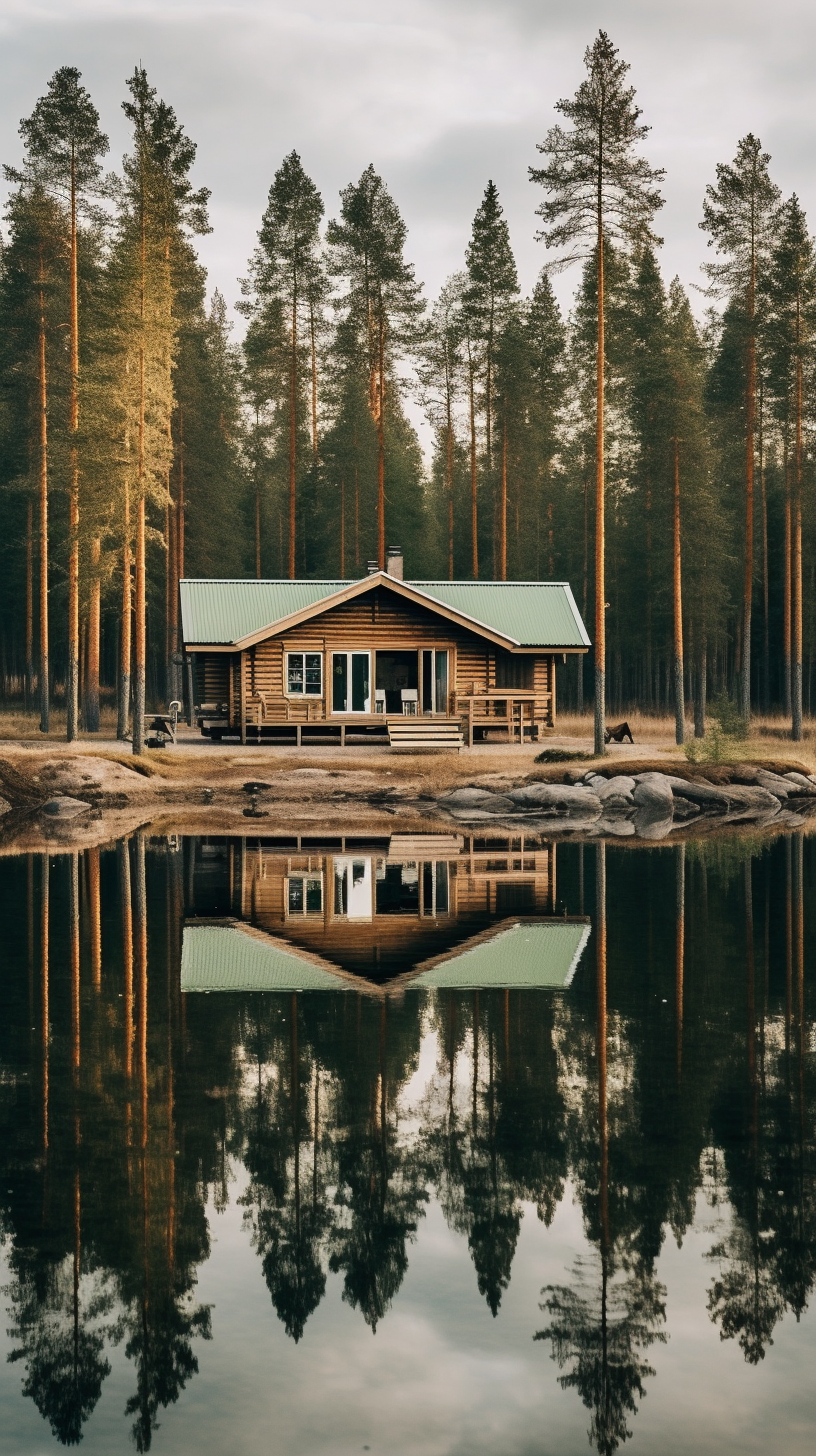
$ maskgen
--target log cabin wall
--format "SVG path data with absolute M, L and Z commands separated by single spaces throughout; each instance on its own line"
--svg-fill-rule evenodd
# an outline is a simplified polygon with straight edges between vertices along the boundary
M 248 697 L 256 690 L 277 698 L 285 695 L 284 652 L 294 650 L 326 653 L 342 650 L 396 651 L 437 647 L 451 652 L 449 664 L 450 712 L 454 695 L 486 691 L 495 686 L 495 649 L 475 634 L 452 623 L 432 611 L 403 601 L 382 589 L 330 609 L 309 622 L 248 649 L 245 655 L 245 686 Z M 549 682 L 548 659 L 537 657 L 536 688 L 540 680 Z M 324 704 L 330 675 L 328 663 L 324 662 Z

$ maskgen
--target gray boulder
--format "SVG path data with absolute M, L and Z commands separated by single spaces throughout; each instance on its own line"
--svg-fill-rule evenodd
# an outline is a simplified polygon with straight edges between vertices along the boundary
M 634 791 L 636 782 L 633 777 L 626 775 L 616 775 L 610 778 L 603 780 L 602 785 L 598 787 L 596 791 L 603 802 L 608 797 L 618 795 L 630 798 Z
M 672 814 L 653 810 L 645 806 L 637 810 L 634 817 L 633 828 L 637 837 L 646 840 L 661 840 L 667 837 L 673 826 Z
M 454 809 L 483 807 L 481 806 L 496 799 L 496 794 L 491 791 L 471 786 L 466 786 L 455 790 L 448 794 L 441 797 L 439 802 Z
M 514 790 L 507 796 L 519 809 L 532 811 L 538 814 L 557 815 L 594 819 L 600 817 L 601 803 L 597 794 L 579 785 L 554 784 L 541 782 L 526 785 Z
M 783 801 L 787 799 L 791 793 L 800 792 L 800 786 L 787 781 L 783 777 L 769 771 L 759 768 L 756 772 L 756 783 L 770 792 Z
M 788 785 L 790 790 L 795 793 L 798 791 L 804 794 L 811 795 L 816 794 L 816 776 L 807 776 L 794 771 L 789 771 L 783 777 L 783 781 Z
M 661 817 L 671 819 L 673 813 L 674 799 L 671 783 L 667 776 L 657 772 L 638 774 L 633 793 L 634 804 L 640 809 L 645 810 L 654 818 Z
M 59 796 L 48 801 L 42 805 L 39 812 L 44 815 L 54 819 L 71 819 L 90 811 L 91 806 L 84 802 L 68 796 Z

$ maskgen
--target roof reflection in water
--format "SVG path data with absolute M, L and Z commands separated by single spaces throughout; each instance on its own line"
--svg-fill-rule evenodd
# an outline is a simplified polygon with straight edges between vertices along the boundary
M 392 837 L 367 845 L 360 837 L 342 836 L 321 852 L 320 844 L 274 840 L 202 841 L 190 869 L 180 982 L 184 991 L 291 991 L 353 989 L 375 995 L 423 986 L 439 988 L 565 988 L 572 978 L 589 935 L 589 920 L 553 917 L 556 900 L 555 845 L 521 836 L 485 837 L 430 834 Z

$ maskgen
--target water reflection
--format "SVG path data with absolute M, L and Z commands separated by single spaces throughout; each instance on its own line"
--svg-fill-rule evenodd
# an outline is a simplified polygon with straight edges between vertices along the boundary
M 216 1213 L 238 1198 L 248 1242 L 281 1329 L 298 1346 L 335 1288 L 373 1333 L 396 1305 L 431 1204 L 460 1243 L 488 1325 L 501 1321 L 527 1216 L 546 1230 L 573 1200 L 580 1211 L 584 1242 L 562 1274 L 527 1292 L 525 1342 L 553 1356 L 539 1367 L 542 1386 L 574 1391 L 589 1413 L 589 1438 L 598 1452 L 612 1453 L 635 1431 L 641 1400 L 660 1386 L 658 1349 L 671 1333 L 671 1299 L 658 1268 L 664 1244 L 713 1219 L 699 1319 L 754 1365 L 763 1360 L 783 1319 L 802 1320 L 816 1276 L 816 1178 L 813 990 L 805 975 L 812 953 L 813 844 L 798 835 L 758 850 L 744 841 L 643 850 L 565 845 L 535 844 L 426 837 L 405 843 L 150 840 L 140 835 L 109 850 L 0 860 L 4 946 L 0 997 L 2 1216 L 13 1363 L 3 1378 L 4 1401 L 31 1400 L 60 1444 L 77 1444 L 91 1423 L 117 1361 L 130 1372 L 121 1423 L 138 1451 L 150 1449 L 163 1414 L 198 1376 L 201 1342 L 218 1336 L 218 1316 L 196 1292 Z M 253 974 L 285 989 L 199 993 Z M 234 959 L 210 967 L 213 944 Z

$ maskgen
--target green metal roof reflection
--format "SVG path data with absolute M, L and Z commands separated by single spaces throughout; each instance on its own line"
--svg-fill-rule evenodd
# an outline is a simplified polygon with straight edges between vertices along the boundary
M 364 979 L 353 976 L 309 953 L 295 949 L 262 932 L 255 932 L 251 927 L 233 924 L 185 924 L 183 932 L 181 967 L 181 990 L 191 992 L 236 991 L 298 992 L 302 991 L 375 990 Z
M 456 950 L 405 980 L 405 989 L 433 988 L 438 989 L 565 989 L 571 982 L 590 933 L 589 922 L 539 923 L 520 921 Z

